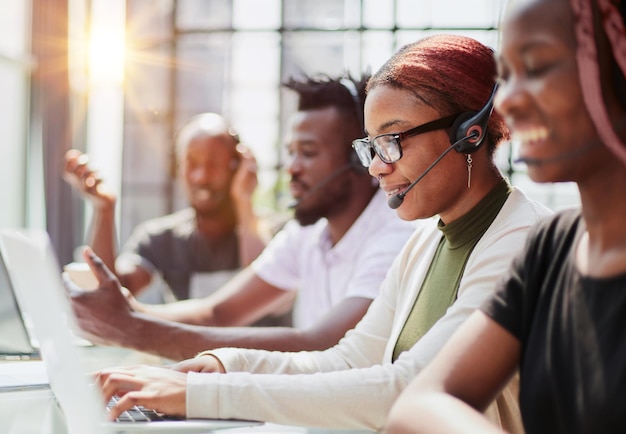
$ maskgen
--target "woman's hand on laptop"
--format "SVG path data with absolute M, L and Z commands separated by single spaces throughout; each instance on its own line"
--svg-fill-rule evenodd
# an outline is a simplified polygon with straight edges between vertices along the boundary
M 187 374 L 163 367 L 143 365 L 133 367 L 104 369 L 96 374 L 96 384 L 100 387 L 106 403 L 114 396 L 121 397 L 116 405 L 110 409 L 109 416 L 111 420 L 115 420 L 121 413 L 135 406 L 142 406 L 170 416 L 177 416 L 184 417 L 186 413 L 186 402 Z

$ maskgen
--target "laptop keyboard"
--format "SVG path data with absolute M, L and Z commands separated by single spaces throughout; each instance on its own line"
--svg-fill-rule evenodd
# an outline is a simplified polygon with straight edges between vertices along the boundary
M 118 422 L 147 422 L 171 420 L 180 420 L 181 418 L 165 415 L 156 411 L 139 406 L 134 406 L 134 407 L 122 413 L 116 420 Z M 119 398 L 115 396 L 108 402 L 107 411 L 116 404 Z

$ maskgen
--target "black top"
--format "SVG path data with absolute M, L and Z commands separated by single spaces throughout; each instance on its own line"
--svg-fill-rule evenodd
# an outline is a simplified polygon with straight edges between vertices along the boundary
M 626 274 L 600 279 L 583 276 L 575 268 L 575 248 L 585 228 L 579 209 L 562 212 L 538 225 L 529 236 L 526 248 L 515 260 L 507 276 L 501 281 L 494 297 L 485 303 L 482 310 L 518 338 L 522 346 L 520 366 L 520 406 L 526 433 L 626 433 Z

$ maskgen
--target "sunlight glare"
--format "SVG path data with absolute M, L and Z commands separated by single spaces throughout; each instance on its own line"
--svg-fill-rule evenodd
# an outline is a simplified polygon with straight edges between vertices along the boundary
M 124 80 L 125 60 L 125 41 L 123 31 L 112 27 L 107 29 L 101 28 L 92 30 L 88 48 L 89 68 L 90 79 L 93 84 L 122 84 Z

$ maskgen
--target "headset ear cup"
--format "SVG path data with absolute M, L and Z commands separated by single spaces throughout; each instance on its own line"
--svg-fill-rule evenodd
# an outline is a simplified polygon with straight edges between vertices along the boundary
M 459 153 L 469 153 L 476 150 L 480 143 L 477 146 L 475 140 L 470 142 L 471 139 L 463 139 L 471 133 L 469 130 L 474 126 L 474 117 L 477 112 L 463 112 L 455 120 L 450 131 L 450 139 L 451 143 L 459 142 L 454 147 L 455 151 Z
M 487 126 L 491 112 L 486 113 L 476 112 L 464 112 L 455 121 L 451 129 L 450 139 L 452 143 L 459 142 L 454 146 L 455 152 L 467 154 L 472 153 L 479 149 L 485 137 L 487 130 Z
M 450 136 L 451 144 L 455 144 L 454 148 L 457 152 L 468 154 L 474 152 L 479 149 L 486 135 L 488 123 L 493 110 L 493 104 L 498 85 L 496 84 L 493 89 L 488 101 L 478 112 L 466 112 L 459 115 L 451 128 Z

